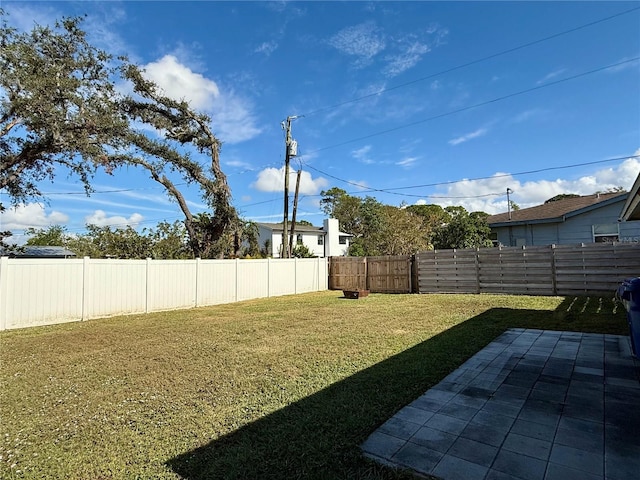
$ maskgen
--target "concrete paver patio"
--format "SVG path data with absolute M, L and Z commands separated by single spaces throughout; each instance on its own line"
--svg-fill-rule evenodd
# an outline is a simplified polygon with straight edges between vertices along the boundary
M 629 338 L 624 336 L 520 329 L 509 329 L 422 396 L 402 409 L 370 435 L 361 447 L 365 455 L 380 462 L 449 480 L 635 480 L 640 478 L 640 362 L 631 356 Z

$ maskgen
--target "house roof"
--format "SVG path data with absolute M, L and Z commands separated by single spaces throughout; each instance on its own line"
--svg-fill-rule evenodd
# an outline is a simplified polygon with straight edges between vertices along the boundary
M 326 233 L 322 227 L 318 227 L 306 225 L 298 224 L 296 222 L 295 231 L 297 233 L 312 233 L 319 234 Z M 282 231 L 283 227 L 283 223 L 267 223 L 257 222 L 258 226 L 268 229 L 272 231 Z M 289 228 L 290 230 L 290 223 Z
M 13 252 L 8 252 L 8 255 L 12 257 L 27 258 L 61 258 L 76 257 L 76 254 L 72 251 L 60 246 L 23 246 L 20 250 Z M 6 252 L 2 251 L 3 255 Z
M 306 225 L 296 224 L 295 229 L 295 233 L 301 233 L 322 234 L 326 235 L 327 231 L 323 227 L 319 227 Z M 283 223 L 271 223 L 257 222 L 257 225 L 272 231 L 281 232 L 283 227 Z M 340 231 L 339 230 L 338 235 L 342 236 L 353 237 L 353 235 Z
M 622 210 L 620 217 L 620 221 L 640 220 L 640 173 L 634 183 L 632 187 L 626 202 Z
M 514 225 L 530 224 L 541 223 L 554 223 L 561 222 L 570 217 L 584 213 L 588 211 L 608 205 L 626 200 L 628 193 L 617 193 L 611 193 L 597 194 L 564 199 L 529 208 L 515 210 L 511 212 L 511 220 L 508 212 L 498 214 L 487 217 L 488 226 L 495 227 Z

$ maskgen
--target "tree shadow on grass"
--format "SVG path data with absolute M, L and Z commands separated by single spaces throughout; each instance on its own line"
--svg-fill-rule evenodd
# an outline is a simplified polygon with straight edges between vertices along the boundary
M 166 463 L 179 476 L 190 480 L 228 478 L 266 479 L 295 478 L 342 479 L 373 478 L 386 479 L 409 478 L 409 472 L 399 472 L 373 463 L 362 456 L 358 447 L 375 429 L 401 408 L 422 394 L 508 328 L 528 328 L 626 334 L 624 315 L 595 311 L 593 305 L 581 312 L 571 304 L 572 299 L 568 298 L 554 311 L 523 310 L 499 308 L 488 310 L 419 344 L 239 429 L 206 445 L 173 458 Z

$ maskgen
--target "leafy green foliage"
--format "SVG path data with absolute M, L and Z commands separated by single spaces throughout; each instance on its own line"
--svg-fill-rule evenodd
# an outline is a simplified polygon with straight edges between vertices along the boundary
M 28 228 L 24 233 L 29 237 L 25 244 L 31 246 L 61 246 L 65 247 L 68 243 L 70 238 L 65 227 L 57 225 L 53 225 L 45 229 L 40 229 Z
M 325 213 L 339 219 L 342 230 L 355 236 L 348 252 L 352 256 L 412 254 L 419 251 L 434 248 L 468 248 L 480 246 L 491 246 L 490 230 L 486 222 L 486 214 L 479 212 L 470 214 L 461 206 L 443 208 L 437 205 L 414 205 L 399 208 L 382 204 L 369 196 L 362 199 L 348 195 L 345 191 L 337 188 L 321 192 L 322 197 L 321 204 Z
M 292 250 L 291 256 L 294 258 L 314 258 L 315 256 L 306 245 L 302 244 L 296 244 Z
M 114 85 L 109 78 L 116 72 L 110 66 L 111 56 L 89 44 L 77 18 L 66 18 L 56 23 L 55 28 L 37 26 L 29 33 L 20 33 L 6 25 L 5 12 L 1 11 L 2 25 L 0 32 L 0 124 L 0 189 L 6 189 L 13 204 L 41 195 L 36 183 L 47 178 L 53 179 L 57 165 L 66 166 L 90 190 L 90 177 L 99 165 L 110 171 L 116 163 L 112 153 L 123 145 L 121 133 L 129 124 L 117 105 Z
M 93 225 L 87 225 L 87 234 L 69 238 L 65 246 L 75 253 L 80 257 L 88 256 L 95 258 L 143 259 L 152 257 L 152 239 L 139 233 L 130 226 L 123 228 L 113 228 L 109 226 L 105 226 L 101 227 Z
M 488 213 L 480 212 L 475 212 L 469 213 L 462 207 L 458 206 L 456 207 L 446 207 L 445 211 L 450 215 L 450 219 L 447 224 L 442 225 L 435 229 L 433 239 L 433 247 L 439 249 L 492 247 L 492 243 L 490 237 L 491 232 L 487 222 Z
M 6 25 L 5 12 L 0 10 L 2 18 L 0 61 L 0 189 L 7 190 L 12 204 L 41 196 L 37 182 L 54 178 L 57 166 L 64 166 L 83 183 L 88 194 L 91 190 L 90 179 L 98 167 L 112 174 L 118 167 L 134 165 L 146 169 L 153 180 L 161 184 L 183 212 L 189 247 L 193 255 L 207 258 L 238 255 L 237 243 L 228 238 L 241 236 L 242 223 L 231 203 L 231 193 L 225 176 L 220 167 L 219 155 L 221 143 L 210 130 L 210 118 L 192 109 L 186 101 L 176 101 L 162 94 L 157 85 L 145 79 L 143 71 L 123 58 L 116 59 L 89 44 L 81 27 L 82 18 L 64 18 L 52 28 L 37 26 L 29 33 L 20 33 Z M 199 186 L 204 202 L 211 208 L 207 218 L 195 219 L 183 195 L 170 178 L 169 171 L 179 175 L 184 182 Z M 134 94 L 125 96 L 117 92 L 114 81 L 130 81 Z M 208 158 L 209 168 L 202 167 L 200 158 L 192 158 L 189 149 Z M 159 138 L 149 131 L 155 131 L 164 136 Z M 0 242 L 8 235 L 0 233 Z M 151 128 L 138 128 L 141 123 Z
M 237 255 L 239 251 L 237 237 L 241 234 L 242 226 L 236 210 L 230 203 L 231 194 L 226 177 L 221 169 L 219 156 L 221 144 L 209 128 L 210 118 L 193 110 L 185 100 L 177 101 L 162 94 L 158 86 L 145 78 L 142 69 L 129 63 L 121 69 L 123 77 L 132 83 L 135 96 L 128 96 L 121 103 L 122 108 L 131 120 L 149 125 L 164 135 L 164 139 L 156 139 L 138 131 L 129 130 L 126 138 L 129 144 L 135 148 L 137 154 L 121 156 L 121 162 L 142 167 L 148 171 L 152 179 L 161 184 L 171 198 L 177 202 L 185 217 L 184 223 L 189 239 L 189 244 L 194 256 L 204 258 L 212 258 Z M 211 213 L 204 213 L 194 216 L 181 192 L 165 173 L 167 169 L 179 174 L 185 182 L 197 184 L 201 190 L 202 198 L 211 209 Z M 198 153 L 206 155 L 209 161 L 209 168 L 205 169 L 198 160 L 192 159 L 188 153 L 183 153 L 181 148 L 188 145 L 194 147 Z

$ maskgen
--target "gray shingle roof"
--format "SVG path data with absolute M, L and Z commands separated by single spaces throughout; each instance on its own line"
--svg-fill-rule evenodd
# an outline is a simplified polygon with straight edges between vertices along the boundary
M 516 210 L 511 212 L 511 220 L 508 212 L 493 215 L 488 217 L 487 221 L 490 226 L 497 226 L 501 224 L 538 223 L 562 221 L 564 217 L 572 216 L 602 205 L 618 201 L 624 201 L 627 197 L 628 193 L 611 193 L 597 194 L 564 199 L 533 207 Z

